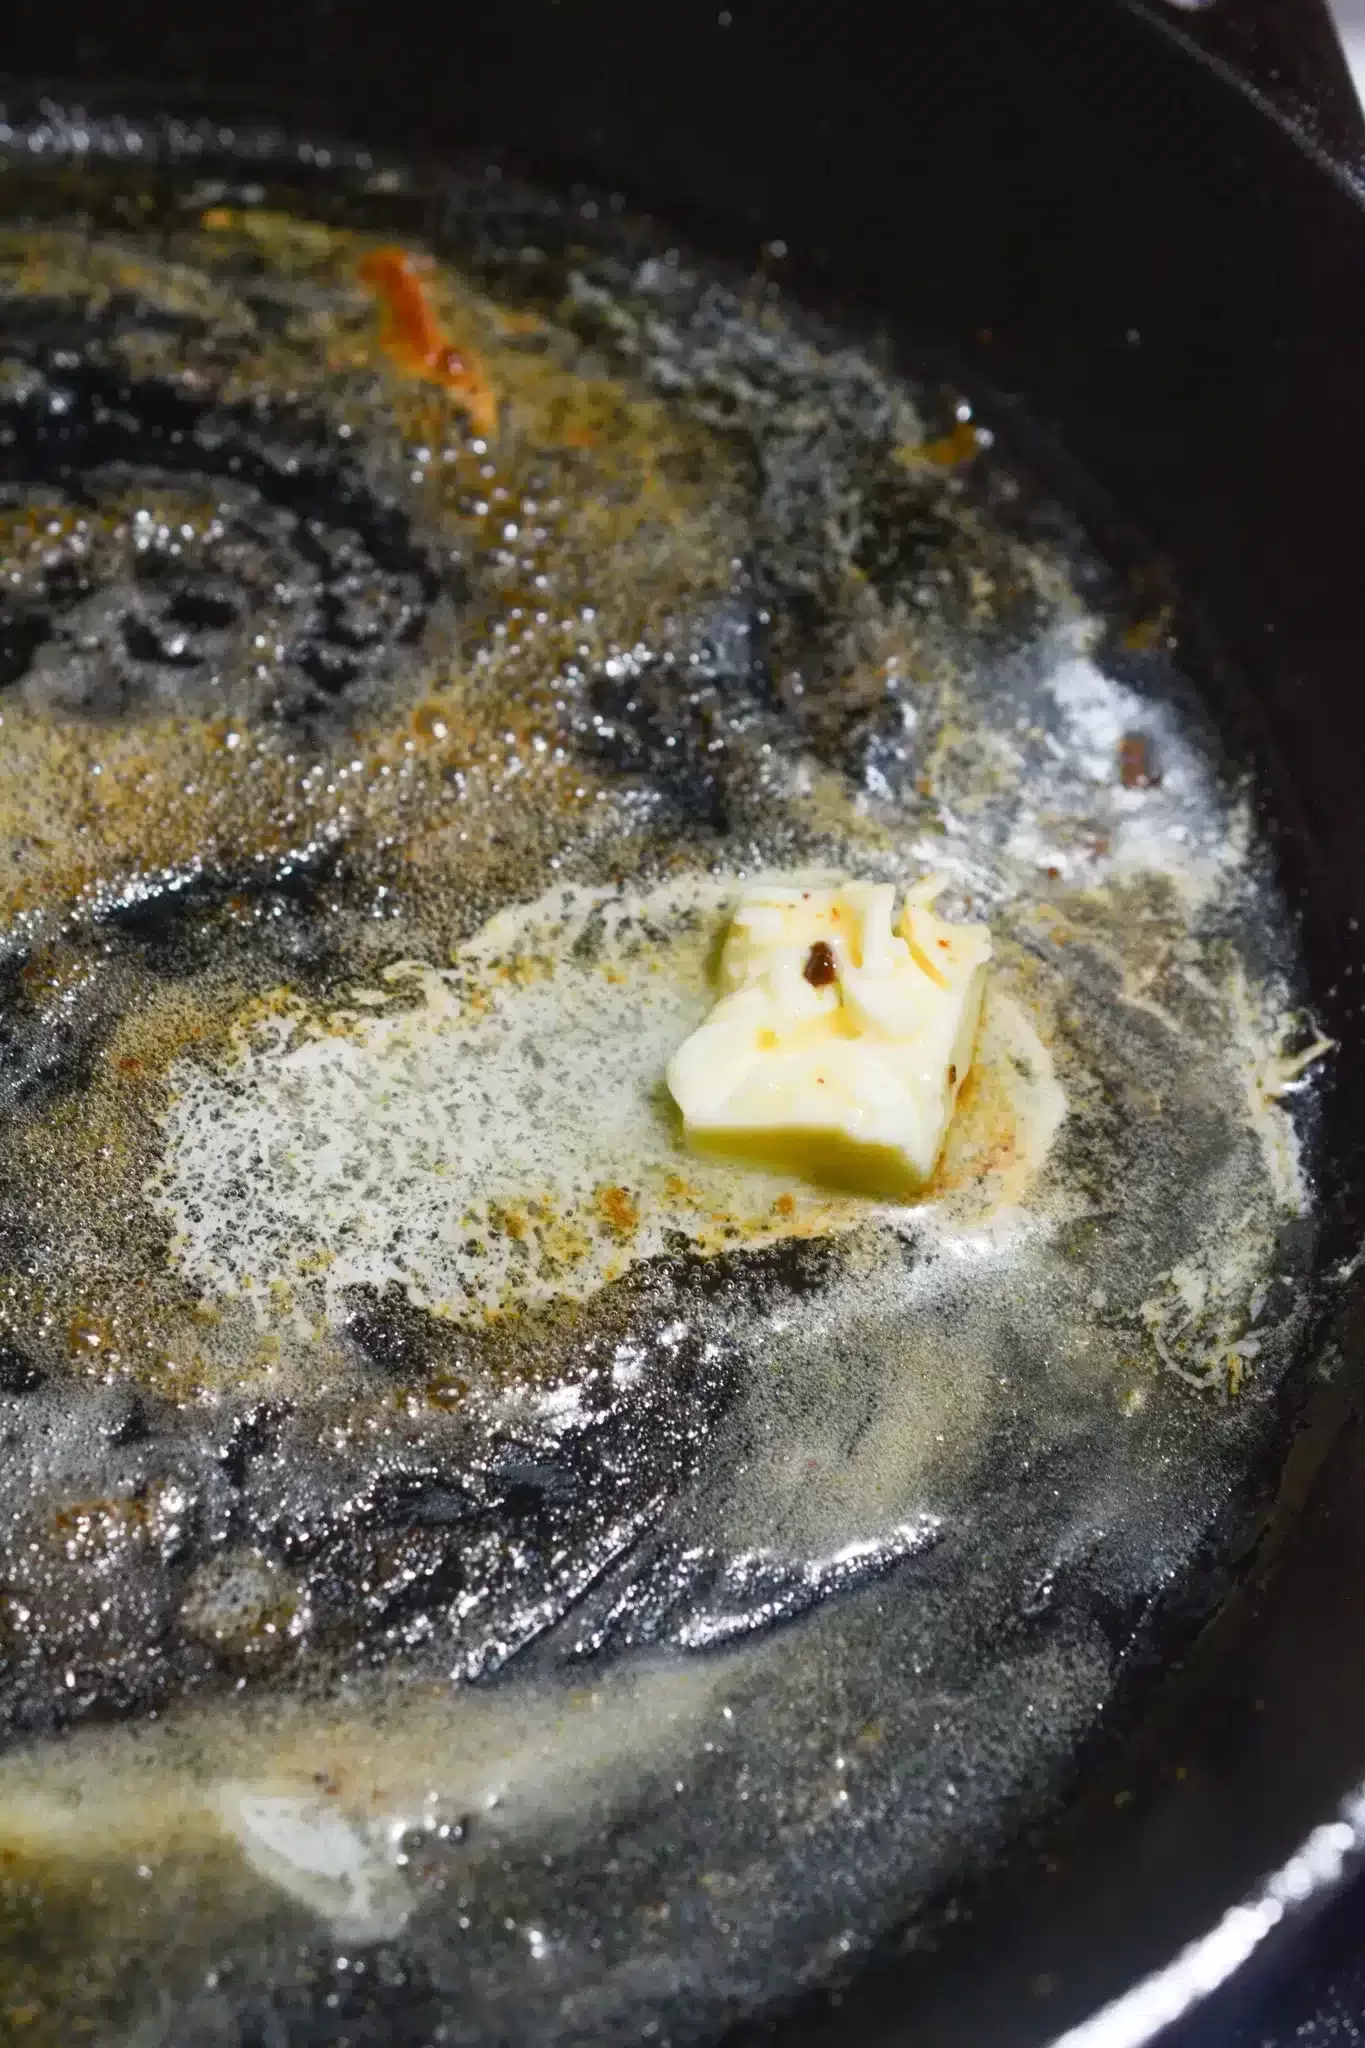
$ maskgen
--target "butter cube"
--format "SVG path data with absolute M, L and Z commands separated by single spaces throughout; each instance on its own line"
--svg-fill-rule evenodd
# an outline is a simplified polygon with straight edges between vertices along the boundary
M 931 875 L 908 891 L 898 919 L 893 885 L 849 882 L 826 888 L 759 883 L 745 892 L 734 913 L 720 962 L 721 995 L 710 1014 L 673 1057 L 666 1077 L 690 1144 L 732 1153 L 816 1180 L 890 1196 L 917 1192 L 931 1176 L 972 1057 L 992 944 L 985 926 L 946 923 L 930 907 L 942 884 Z

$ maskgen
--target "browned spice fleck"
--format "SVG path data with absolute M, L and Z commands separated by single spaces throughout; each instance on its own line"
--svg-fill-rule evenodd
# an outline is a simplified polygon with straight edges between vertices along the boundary
M 1117 747 L 1119 774 L 1123 787 L 1130 789 L 1144 789 L 1156 786 L 1161 778 L 1154 766 L 1148 741 L 1141 733 L 1129 733 L 1122 736 Z
M 108 1322 L 92 1314 L 81 1313 L 73 1316 L 68 1325 L 68 1347 L 73 1356 L 88 1356 L 109 1350 L 114 1339 Z
M 978 454 L 981 444 L 977 431 L 970 421 L 958 421 L 946 434 L 922 444 L 918 451 L 922 458 L 938 467 L 955 468 L 972 460 Z
M 449 720 L 444 707 L 431 703 L 426 703 L 416 708 L 411 721 L 414 732 L 423 739 L 443 740 L 448 736 Z
M 463 1404 L 469 1393 L 468 1383 L 460 1377 L 433 1383 L 427 1390 L 427 1399 L 430 1405 L 442 1411 L 454 1410 Z
M 610 1186 L 601 1190 L 598 1199 L 599 1212 L 613 1235 L 622 1238 L 632 1236 L 639 1226 L 638 1204 L 624 1187 Z
M 812 944 L 803 969 L 804 978 L 814 987 L 822 987 L 834 982 L 837 976 L 836 962 L 831 948 L 827 942 L 819 940 Z
M 1152 614 L 1132 621 L 1124 630 L 1121 636 L 1121 643 L 1126 650 L 1136 652 L 1145 651 L 1157 645 L 1168 636 L 1172 620 L 1172 611 L 1170 605 L 1164 605 Z

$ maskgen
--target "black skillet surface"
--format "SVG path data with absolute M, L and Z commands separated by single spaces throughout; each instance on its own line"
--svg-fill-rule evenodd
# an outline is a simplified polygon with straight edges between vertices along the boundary
M 1198 2021 L 1185 2025 L 1183 2038 L 1215 2048 L 1352 2048 L 1360 2040 L 1365 2002 L 1365 1984 L 1362 1980 L 1361 1896 L 1358 1882 L 1322 1913 L 1300 1940 L 1288 1944 L 1269 1980 L 1244 1986 L 1238 1978 L 1200 2010 Z
M 1203 606 L 1270 727 L 1283 866 L 1302 903 L 1304 945 L 1328 1030 L 1352 1043 L 1365 834 L 1360 796 L 1358 568 L 1365 499 L 1365 421 L 1357 375 L 1365 354 L 1365 224 L 1348 185 L 1239 92 L 1136 12 L 1065 0 L 1036 13 L 966 0 L 949 12 L 856 8 L 808 22 L 739 0 L 731 10 L 553 6 L 460 20 L 451 39 L 349 7 L 122 24 L 116 41 L 97 23 L 11 12 L 4 57 L 28 75 L 164 79 L 183 98 L 225 93 L 395 143 L 498 143 L 536 164 L 568 164 L 657 205 L 705 244 L 744 252 L 780 235 L 804 295 L 864 305 L 942 348 L 1026 435 L 1035 421 L 1075 470 L 1063 480 L 1096 529 L 1161 550 Z M 1354 1414 L 1360 1334 L 1348 1306 L 1322 1352 L 1333 1364 L 1254 1568 L 1169 1684 L 1149 1719 L 1049 1839 L 1031 1845 L 936 1950 L 889 1959 L 836 2008 L 792 2020 L 792 2039 L 906 2039 L 951 2042 L 1043 2040 L 1164 1962 L 1282 1863 L 1365 1772 L 1365 1659 L 1360 1650 L 1365 1533 L 1365 1439 Z M 1363 1110 L 1350 1058 L 1337 1062 L 1330 1126 L 1339 1256 L 1353 1250 Z M 1316 1880 L 1356 1853 L 1351 1832 L 1320 1846 Z M 1146 2039 L 1143 2018 L 1096 2041 Z
M 1313 2048 L 1352 2048 L 1361 2039 L 1361 2016 L 1365 2009 L 1365 1988 L 1361 1974 L 1361 1897 L 1358 1883 L 1330 1905 L 1298 1940 L 1287 1942 L 1274 1970 L 1245 1985 L 1239 1977 L 1197 2009 L 1198 2015 L 1172 2034 L 1172 2041 L 1188 2042 L 1191 2048 Z

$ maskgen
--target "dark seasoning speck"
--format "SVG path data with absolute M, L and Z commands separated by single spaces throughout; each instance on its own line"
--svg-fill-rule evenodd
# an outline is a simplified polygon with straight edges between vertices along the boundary
M 803 977 L 815 988 L 827 986 L 837 980 L 837 965 L 831 948 L 826 941 L 816 941 L 812 945 L 803 968 Z
M 1232 858 L 1234 801 L 1162 639 L 1122 653 L 1145 725 L 1106 725 L 1070 676 L 1120 643 L 1118 591 L 1061 513 L 1023 490 L 950 394 L 908 390 L 854 346 L 693 262 L 613 207 L 593 215 L 500 181 L 263 166 L 252 197 L 230 163 L 167 161 L 153 184 L 94 134 L 90 153 L 53 171 L 14 146 L 0 240 L 1 878 L 8 906 L 0 1034 L 0 1709 L 12 1767 L 64 1802 L 79 1779 L 89 1828 L 9 1841 L 0 1787 L 0 2007 L 33 2012 L 31 2037 L 185 2048 L 448 2025 L 534 2044 L 708 2037 L 972 1878 L 1022 1812 L 1041 1814 L 1164 1638 L 1162 1590 L 1183 1583 L 1192 1627 L 1205 1565 L 1254 1505 L 1279 1452 L 1279 1397 L 1304 1331 L 1313 1224 L 1287 1215 L 1249 1123 L 1227 998 L 1234 971 L 1275 1010 L 1298 992 L 1289 924 L 1260 854 Z M 617 888 L 810 864 L 900 881 L 927 840 L 996 937 L 995 983 L 1036 1017 L 1069 1109 L 1032 1203 L 1040 1226 L 965 1272 L 913 1210 L 840 1235 L 629 1261 L 630 1184 L 611 1190 L 622 1271 L 595 1294 L 487 1318 L 431 1316 L 401 1290 L 355 1287 L 307 1341 L 191 1286 L 154 1201 L 169 1093 L 187 1061 L 227 1077 L 246 1022 L 299 1032 L 406 957 L 442 963 L 497 910 L 564 884 Z M 383 359 L 356 252 L 443 221 L 432 296 L 453 346 L 479 352 L 503 406 L 497 442 L 474 437 L 447 393 Z M 290 1787 L 367 1861 L 371 1905 L 241 1856 L 224 1819 L 239 1783 Z M 1202 900 L 1129 853 L 1175 826 L 1214 881 Z M 618 943 L 665 973 L 680 928 L 644 917 Z M 564 897 L 576 969 L 610 961 Z M 817 943 L 804 972 L 826 987 L 836 963 Z

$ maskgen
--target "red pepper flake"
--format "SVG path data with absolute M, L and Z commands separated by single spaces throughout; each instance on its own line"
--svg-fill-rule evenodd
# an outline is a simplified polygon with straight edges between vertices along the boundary
M 384 246 L 369 251 L 357 265 L 357 277 L 374 295 L 382 308 L 381 345 L 398 367 L 408 374 L 450 389 L 478 434 L 490 439 L 497 431 L 498 414 L 497 400 L 477 359 L 458 350 L 449 342 L 430 304 L 415 259 L 400 247 Z
M 822 939 L 812 944 L 803 969 L 804 978 L 814 987 L 822 987 L 834 982 L 837 976 L 837 967 L 831 947 Z
M 1120 779 L 1123 787 L 1130 789 L 1147 789 L 1158 785 L 1161 779 L 1153 763 L 1147 738 L 1139 733 L 1127 733 L 1118 741 L 1117 754 Z

